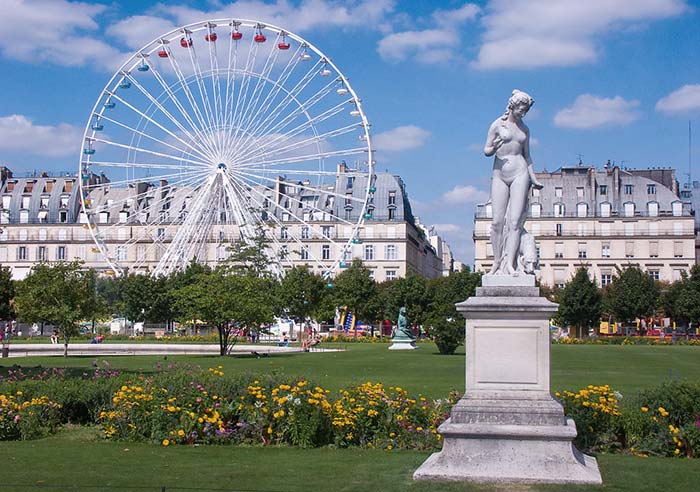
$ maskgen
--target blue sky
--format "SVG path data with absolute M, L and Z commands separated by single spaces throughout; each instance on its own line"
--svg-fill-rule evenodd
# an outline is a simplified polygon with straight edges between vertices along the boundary
M 693 177 L 700 180 L 700 3 L 688 0 L 586 0 L 493 0 L 485 2 L 360 0 L 341 2 L 328 0 L 276 1 L 137 1 L 73 2 L 65 0 L 3 0 L 0 4 L 0 163 L 20 173 L 35 170 L 76 170 L 83 128 L 94 103 L 112 72 L 139 46 L 178 26 L 210 18 L 237 17 L 270 22 L 302 36 L 325 52 L 350 79 L 372 125 L 378 167 L 403 176 L 417 215 L 447 238 L 457 258 L 471 264 L 474 255 L 471 238 L 474 204 L 487 198 L 492 163 L 481 151 L 488 126 L 503 110 L 512 88 L 530 92 L 536 102 L 526 121 L 531 128 L 533 158 L 537 171 L 577 163 L 581 153 L 584 163 L 601 166 L 609 159 L 627 167 L 675 166 L 682 183 L 688 168 L 688 121 L 694 125 Z

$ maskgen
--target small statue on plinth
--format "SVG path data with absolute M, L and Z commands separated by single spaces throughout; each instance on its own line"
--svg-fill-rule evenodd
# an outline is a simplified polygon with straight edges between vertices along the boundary
M 392 344 L 389 348 L 389 350 L 411 350 L 416 348 L 415 342 L 416 338 L 413 333 L 410 327 L 407 316 L 407 311 L 405 307 L 401 307 L 399 311 L 397 327 L 392 334 Z

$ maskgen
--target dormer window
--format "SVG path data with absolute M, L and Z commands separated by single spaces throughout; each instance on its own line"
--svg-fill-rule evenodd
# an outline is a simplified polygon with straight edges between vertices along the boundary
M 12 181 L 11 181 L 7 183 L 7 192 L 12 192 L 14 189 L 16 182 Z
M 65 193 L 70 193 L 72 190 L 73 185 L 73 181 L 65 181 L 63 191 Z
M 11 198 L 12 198 L 11 195 L 3 195 L 2 200 L 2 208 L 4 209 L 8 209 L 10 208 Z
M 45 193 L 51 193 L 54 183 L 53 181 L 48 181 L 45 183 L 44 192 Z
M 31 201 L 31 196 L 22 196 L 21 208 L 26 209 L 27 209 L 30 207 Z
M 34 185 L 34 182 L 27 182 L 25 185 L 24 193 L 32 193 Z
M 48 208 L 49 204 L 49 201 L 50 197 L 48 196 L 42 196 L 40 202 L 40 208 Z
M 389 191 L 388 200 L 388 205 L 395 205 L 396 203 L 396 191 Z

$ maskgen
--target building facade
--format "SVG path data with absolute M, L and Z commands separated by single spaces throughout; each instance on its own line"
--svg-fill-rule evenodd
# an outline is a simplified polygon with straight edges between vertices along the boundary
M 536 239 L 539 262 L 538 278 L 543 284 L 561 287 L 571 278 L 579 266 L 585 265 L 599 286 L 610 284 L 617 266 L 636 265 L 648 272 L 655 280 L 674 282 L 695 263 L 695 223 L 690 198 L 682 198 L 673 168 L 634 170 L 624 169 L 608 164 L 602 169 L 581 165 L 562 168 L 554 172 L 537 173 L 537 177 L 544 186 L 543 190 L 531 190 L 525 227 Z M 490 239 L 491 206 L 487 203 L 477 206 L 474 231 L 475 249 L 475 267 L 477 271 L 487 271 L 492 267 L 493 255 Z
M 131 187 L 101 188 L 101 193 L 88 194 L 85 201 L 95 212 L 97 228 L 90 224 L 82 210 L 77 176 L 43 174 L 38 176 L 14 177 L 9 169 L 3 168 L 0 190 L 0 264 L 11 268 L 15 279 L 25 278 L 35 262 L 82 260 L 87 266 L 108 274 L 114 273 L 102 250 L 93 240 L 93 233 L 98 234 L 103 248 L 121 266 L 131 271 L 145 273 L 153 271 L 170 244 L 176 238 L 180 222 L 174 217 L 187 213 L 191 191 L 185 188 L 175 189 L 165 182 L 139 183 Z M 354 188 L 361 189 L 362 184 L 347 179 L 345 167 L 340 165 L 333 193 L 324 198 L 322 189 L 315 190 L 307 183 L 292 183 L 280 178 L 272 186 L 255 191 L 261 198 L 258 212 L 265 218 L 274 253 L 284 258 L 283 266 L 306 265 L 322 274 L 324 261 L 344 255 L 335 273 L 348 266 L 354 257 L 363 259 L 377 281 L 389 280 L 415 273 L 430 278 L 443 275 L 443 259 L 413 216 L 405 185 L 399 176 L 384 172 L 373 175 L 375 189 L 367 208 L 363 226 L 353 234 L 353 227 L 349 226 L 359 213 L 346 203 L 333 203 L 329 196 L 351 196 Z M 229 257 L 231 245 L 242 237 L 237 223 L 222 221 L 209 226 L 205 246 L 197 256 L 198 261 L 214 265 Z M 325 203 L 327 212 L 315 205 L 316 215 L 295 220 L 305 214 L 303 204 L 311 199 Z M 163 224 L 155 230 L 144 226 L 144 213 L 159 213 Z M 280 196 L 294 203 L 266 207 Z M 106 176 L 91 176 L 90 180 L 107 180 Z

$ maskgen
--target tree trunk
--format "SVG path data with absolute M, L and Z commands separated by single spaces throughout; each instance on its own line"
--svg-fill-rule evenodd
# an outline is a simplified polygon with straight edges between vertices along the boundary
M 218 325 L 217 327 L 219 334 L 220 352 L 220 356 L 224 356 L 227 355 L 228 339 L 229 330 L 223 325 Z
M 63 355 L 66 359 L 68 355 L 68 350 L 69 338 L 64 336 L 64 353 Z

